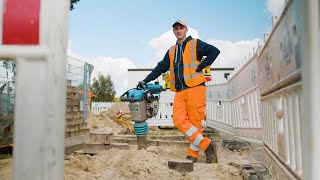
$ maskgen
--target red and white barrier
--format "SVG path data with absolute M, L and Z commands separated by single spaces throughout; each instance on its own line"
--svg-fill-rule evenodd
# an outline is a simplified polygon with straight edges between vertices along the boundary
M 13 175 L 14 179 L 38 180 L 51 179 L 63 179 L 64 175 L 64 133 L 65 117 L 66 85 L 65 75 L 67 36 L 67 24 L 70 1 L 62 0 L 0 0 L 0 57 L 2 60 L 9 59 L 17 62 L 17 84 L 15 108 L 14 147 L 14 171 Z

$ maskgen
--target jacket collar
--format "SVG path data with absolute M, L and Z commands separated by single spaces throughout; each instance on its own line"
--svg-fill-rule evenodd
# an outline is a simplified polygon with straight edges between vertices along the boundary
M 181 43 L 184 45 L 189 41 L 193 39 L 191 36 L 189 36 Z M 179 45 L 178 42 L 179 41 L 176 41 L 176 45 Z

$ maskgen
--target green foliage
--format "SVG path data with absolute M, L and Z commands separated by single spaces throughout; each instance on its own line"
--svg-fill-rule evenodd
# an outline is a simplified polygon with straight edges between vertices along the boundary
M 114 84 L 111 79 L 111 77 L 110 75 L 104 76 L 106 75 L 99 74 L 98 77 L 93 79 L 92 89 L 93 95 L 92 101 L 98 102 L 107 101 L 113 101 L 116 93 L 114 86 Z
M 70 10 L 73 10 L 74 8 L 74 4 L 75 4 L 81 0 L 71 0 L 70 3 L 71 1 Z

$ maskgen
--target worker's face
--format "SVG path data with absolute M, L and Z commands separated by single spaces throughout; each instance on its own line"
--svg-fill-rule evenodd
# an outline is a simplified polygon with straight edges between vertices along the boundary
M 179 24 L 176 24 L 173 28 L 173 32 L 178 40 L 184 40 L 186 38 L 186 34 L 188 30 L 188 28 Z

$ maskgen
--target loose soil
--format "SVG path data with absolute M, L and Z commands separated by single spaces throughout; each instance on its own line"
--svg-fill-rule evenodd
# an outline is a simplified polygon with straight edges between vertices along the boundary
M 93 156 L 89 155 L 72 155 L 67 157 L 64 163 L 65 167 L 64 179 L 69 180 L 79 180 L 132 179 L 136 180 L 169 179 L 181 180 L 190 179 L 205 179 L 239 180 L 243 179 L 239 169 L 241 164 L 250 163 L 251 159 L 248 152 L 234 152 L 221 148 L 220 140 L 222 137 L 214 136 L 218 143 L 218 155 L 219 163 L 213 164 L 205 164 L 205 154 L 201 152 L 197 163 L 194 163 L 194 172 L 182 173 L 168 168 L 168 160 L 179 159 L 184 159 L 186 156 L 186 147 L 181 145 L 165 146 L 150 146 L 145 150 L 138 150 L 137 145 L 131 145 L 129 150 L 111 149 Z M 120 134 L 132 134 L 132 130 L 130 126 L 130 118 L 128 106 L 123 103 L 117 103 L 113 108 L 98 115 L 91 114 L 88 120 L 88 124 L 91 132 L 113 132 L 115 135 Z M 0 180 L 8 180 L 12 179 L 12 156 L 0 158 Z M 156 127 L 152 127 L 149 131 L 148 137 L 163 135 L 182 135 L 177 129 L 160 129 Z M 185 141 L 185 139 L 180 140 Z

